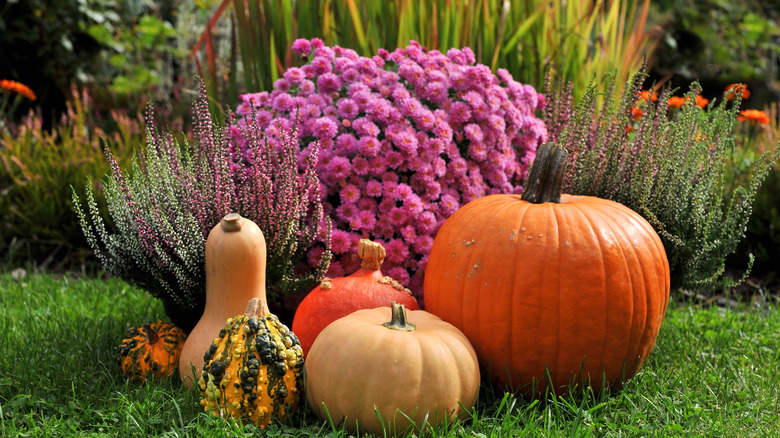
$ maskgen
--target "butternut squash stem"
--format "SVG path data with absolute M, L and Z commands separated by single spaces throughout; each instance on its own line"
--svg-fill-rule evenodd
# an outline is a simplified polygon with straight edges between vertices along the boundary
M 525 201 L 537 204 L 548 202 L 561 203 L 560 199 L 565 171 L 568 161 L 568 153 L 565 148 L 556 146 L 553 142 L 546 142 L 537 149 L 537 153 L 530 170 L 521 199 Z
M 391 321 L 383 323 L 383 326 L 390 329 L 402 331 L 413 331 L 416 329 L 416 325 L 408 321 L 406 310 L 404 305 L 393 302 L 391 305 Z
M 144 323 L 142 326 L 144 329 L 147 339 L 149 345 L 153 345 L 159 341 L 159 337 L 156 331 L 151 327 L 150 323 Z

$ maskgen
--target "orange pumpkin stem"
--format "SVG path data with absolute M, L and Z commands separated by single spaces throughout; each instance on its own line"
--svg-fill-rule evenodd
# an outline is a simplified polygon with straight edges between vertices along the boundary
M 391 321 L 382 324 L 384 327 L 395 330 L 412 332 L 416 329 L 416 325 L 408 321 L 406 310 L 404 305 L 393 302 L 391 305 Z
M 358 246 L 358 255 L 361 260 L 361 268 L 365 269 L 378 270 L 386 257 L 386 252 L 384 248 L 380 243 L 374 242 L 368 239 L 360 239 Z
M 159 341 L 159 337 L 156 331 L 151 327 L 150 323 L 144 323 L 142 326 L 146 335 L 147 339 L 149 345 L 153 345 Z
M 521 199 L 525 201 L 537 204 L 548 202 L 560 203 L 564 175 L 566 167 L 568 163 L 568 153 L 565 148 L 556 146 L 553 142 L 546 142 L 539 147 L 532 165 L 529 174 Z

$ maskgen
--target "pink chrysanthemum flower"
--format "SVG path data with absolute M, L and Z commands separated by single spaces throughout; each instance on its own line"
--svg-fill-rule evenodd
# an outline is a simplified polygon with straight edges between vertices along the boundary
M 289 68 L 273 92 L 244 95 L 237 111 L 240 116 L 263 112 L 264 128 L 272 145 L 279 133 L 270 127 L 274 116 L 298 121 L 301 134 L 301 154 L 307 153 L 309 140 L 320 140 L 320 157 L 316 169 L 321 182 L 323 207 L 332 217 L 334 230 L 345 232 L 354 240 L 364 236 L 382 242 L 402 242 L 408 254 L 401 258 L 397 243 L 393 243 L 393 257 L 385 261 L 383 271 L 412 289 L 417 298 L 421 296 L 422 278 L 431 241 L 445 219 L 468 201 L 489 193 L 520 193 L 528 167 L 538 145 L 547 139 L 545 127 L 535 113 L 543 107 L 545 99 L 530 86 L 519 83 L 503 68 L 494 75 L 487 66 L 476 64 L 474 52 L 468 48 L 448 50 L 444 53 L 426 49 L 416 42 L 391 51 L 380 49 L 375 57 L 361 57 L 354 50 L 327 46 L 321 39 L 295 40 L 293 52 L 303 57 L 304 66 Z M 234 135 L 236 172 L 253 157 L 243 155 L 244 140 Z M 335 270 L 349 270 L 355 263 L 349 252 L 335 254 Z M 294 112 L 299 106 L 301 111 L 296 120 Z

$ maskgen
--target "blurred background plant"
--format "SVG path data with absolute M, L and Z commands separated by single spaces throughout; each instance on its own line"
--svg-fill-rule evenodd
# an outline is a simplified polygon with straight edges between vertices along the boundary
M 110 148 L 122 163 L 128 162 L 134 145 L 142 141 L 145 135 L 140 120 L 131 118 L 118 110 L 111 111 L 111 121 L 115 128 L 110 134 L 98 127 L 105 122 L 96 120 L 88 92 L 79 93 L 74 90 L 65 112 L 50 131 L 43 129 L 43 118 L 39 112 L 29 112 L 20 123 L 0 131 L 0 252 L 3 264 L 14 265 L 30 262 L 46 269 L 79 268 L 89 253 L 84 251 L 86 244 L 70 202 L 70 186 L 83 187 L 86 174 L 97 181 L 110 170 L 103 153 L 103 146 Z M 103 193 L 99 183 L 94 189 L 99 193 Z
M 727 0 L 653 0 L 649 21 L 658 29 L 662 30 L 661 38 L 652 58 L 650 71 L 651 77 L 660 82 L 668 82 L 675 87 L 685 87 L 693 81 L 699 82 L 706 98 L 716 97 L 727 84 L 746 83 L 754 91 L 746 103 L 751 107 L 761 109 L 780 99 L 778 84 L 780 69 L 780 3 L 771 1 L 749 0 L 736 2 Z
M 185 3 L 174 0 L 153 1 L 149 0 L 8 0 L 0 5 L 0 77 L 22 80 L 37 94 L 44 129 L 51 129 L 66 110 L 66 103 L 71 97 L 71 87 L 89 88 L 94 100 L 94 108 L 107 113 L 113 108 L 124 108 L 132 113 L 142 112 L 147 96 L 155 101 L 162 111 L 179 100 L 175 98 L 181 90 L 183 78 L 193 77 L 183 55 L 190 44 L 186 37 L 189 32 L 180 35 L 176 26 L 177 10 Z M 16 121 L 32 107 L 30 103 L 21 106 Z
M 548 69 L 572 83 L 577 97 L 592 79 L 613 70 L 624 79 L 640 67 L 645 57 L 652 55 L 657 39 L 647 24 L 650 0 L 540 1 L 525 2 L 494 0 L 459 1 L 441 0 L 422 2 L 403 0 L 361 2 L 354 0 L 315 0 L 304 2 L 291 2 L 287 0 L 222 0 L 191 53 L 207 83 L 213 102 L 236 104 L 239 93 L 270 91 L 274 82 L 290 67 L 298 65 L 290 47 L 296 38 L 320 38 L 328 45 L 356 49 L 361 56 L 373 56 L 380 47 L 390 51 L 405 47 L 411 39 L 430 49 L 436 49 L 444 53 L 451 48 L 471 47 L 477 57 L 477 62 L 490 66 L 494 72 L 500 67 L 506 68 L 520 83 L 541 84 Z M 215 27 L 229 19 L 233 22 L 228 33 Z M 225 40 L 230 41 L 225 53 L 215 47 L 225 47 Z

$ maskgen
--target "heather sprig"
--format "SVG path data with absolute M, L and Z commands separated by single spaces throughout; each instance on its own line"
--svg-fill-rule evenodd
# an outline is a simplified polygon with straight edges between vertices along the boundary
M 335 258 L 327 275 L 340 277 L 359 268 L 355 250 L 359 238 L 368 238 L 382 243 L 388 251 L 383 271 L 411 289 L 417 296 L 421 295 L 423 272 L 435 233 L 446 218 L 465 203 L 490 193 L 516 193 L 522 190 L 526 172 L 538 145 L 547 138 L 546 128 L 535 112 L 543 107 L 544 99 L 531 86 L 519 83 L 503 68 L 494 75 L 487 66 L 476 63 L 472 49 L 428 50 L 415 42 L 392 52 L 381 50 L 373 58 L 359 56 L 354 50 L 328 46 L 316 39 L 295 41 L 291 50 L 308 61 L 304 66 L 290 68 L 275 82 L 273 91 L 242 95 L 237 128 L 256 121 L 271 145 L 278 145 L 278 128 L 300 127 L 299 163 L 304 169 L 310 168 L 303 161 L 316 143 L 320 148 L 320 160 L 314 165 L 321 181 L 322 205 L 333 220 L 332 248 Z M 252 159 L 247 157 L 247 137 L 233 136 L 233 168 L 238 175 Z
M 305 158 L 310 167 L 300 174 L 297 163 L 297 132 L 280 129 L 274 147 L 268 146 L 260 127 L 254 122 L 231 126 L 229 132 L 214 123 L 209 112 L 205 92 L 201 89 L 201 96 L 193 103 L 193 129 L 197 144 L 179 143 L 171 134 L 149 129 L 146 144 L 139 152 L 129 172 L 123 171 L 109 151 L 112 173 L 107 177 L 105 194 L 113 230 L 102 219 L 89 184 L 86 193 L 87 210 L 83 210 L 78 195 L 73 190 L 73 200 L 86 238 L 107 271 L 147 290 L 164 301 L 175 312 L 196 312 L 205 304 L 205 244 L 209 231 L 227 213 L 236 212 L 256 222 L 264 233 L 268 246 L 267 279 L 269 300 L 279 300 L 283 294 L 308 291 L 322 278 L 329 262 L 330 229 L 320 201 L 319 180 L 314 170 L 318 157 L 318 146 L 314 144 Z M 230 137 L 238 134 L 247 139 L 245 154 L 254 158 L 235 173 L 231 168 Z M 313 260 L 304 259 L 304 255 L 316 245 L 320 256 Z M 149 126 L 153 126 L 150 109 Z
M 640 213 L 651 223 L 661 237 L 669 258 L 673 287 L 698 290 L 729 284 L 730 280 L 723 277 L 726 256 L 735 251 L 737 244 L 744 238 L 755 194 L 780 153 L 780 149 L 768 152 L 754 163 L 748 185 L 733 188 L 726 184 L 735 144 L 734 125 L 739 113 L 739 98 L 734 103 L 725 98 L 702 106 L 697 83 L 693 84 L 678 108 L 670 107 L 669 100 L 673 90 L 665 89 L 652 98 L 641 90 L 647 76 L 641 70 L 627 83 L 618 101 L 614 99 L 615 78 L 608 79 L 607 92 L 601 96 L 592 85 L 578 103 L 572 103 L 570 88 L 560 84 L 548 85 L 546 92 L 549 102 L 545 116 L 550 128 L 550 139 L 566 147 L 570 154 L 570 163 L 564 183 L 566 193 L 596 196 L 617 201 Z

